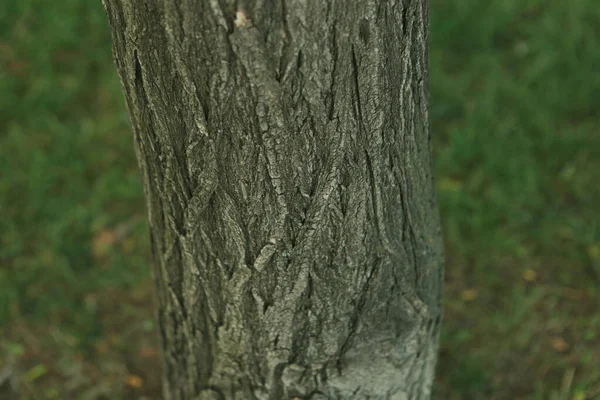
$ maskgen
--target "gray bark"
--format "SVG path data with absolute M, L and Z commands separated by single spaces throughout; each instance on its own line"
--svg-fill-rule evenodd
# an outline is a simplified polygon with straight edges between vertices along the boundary
M 143 175 L 151 235 L 163 352 L 165 399 L 429 399 L 438 345 L 443 258 L 439 220 L 430 165 L 430 139 L 427 105 L 428 89 L 427 40 L 428 6 L 426 0 L 162 0 L 104 0 L 113 34 L 115 60 L 121 78 L 132 123 L 138 160 Z

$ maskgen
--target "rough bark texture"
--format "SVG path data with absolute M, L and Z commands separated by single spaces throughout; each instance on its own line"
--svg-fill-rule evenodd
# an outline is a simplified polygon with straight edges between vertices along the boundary
M 439 220 L 430 165 L 430 142 L 427 103 L 427 36 L 428 8 L 425 0 L 104 0 L 113 34 L 115 57 L 130 113 L 139 163 L 143 174 L 151 232 L 165 372 L 164 391 L 165 399 L 429 399 L 438 343 L 443 259 Z

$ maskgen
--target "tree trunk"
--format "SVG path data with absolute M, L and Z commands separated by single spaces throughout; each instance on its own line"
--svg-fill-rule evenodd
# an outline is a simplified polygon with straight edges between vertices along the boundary
M 143 174 L 151 234 L 164 364 L 164 399 L 429 399 L 439 338 L 443 251 L 431 169 L 428 111 L 427 0 L 335 0 L 104 0 L 113 34 L 114 52 L 132 123 L 138 160 Z

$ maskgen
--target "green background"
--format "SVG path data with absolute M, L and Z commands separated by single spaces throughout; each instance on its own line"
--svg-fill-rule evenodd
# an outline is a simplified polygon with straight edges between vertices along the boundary
M 436 178 L 447 247 L 445 314 L 435 399 L 600 399 L 600 3 L 596 0 L 431 0 L 430 63 L 430 112 L 433 128 Z M 149 275 L 149 248 L 143 194 L 120 84 L 112 62 L 109 31 L 100 0 L 3 0 L 0 5 L 0 383 L 0 399 L 158 399 L 160 370 Z

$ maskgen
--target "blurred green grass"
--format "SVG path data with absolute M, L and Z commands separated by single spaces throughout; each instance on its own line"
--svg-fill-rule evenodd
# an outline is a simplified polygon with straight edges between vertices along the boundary
M 487 2 L 432 0 L 430 41 L 431 75 L 430 113 L 433 128 L 436 175 L 448 256 L 445 301 L 446 310 L 436 394 L 438 399 L 600 399 L 600 159 L 600 8 L 595 0 L 494 0 Z M 10 371 L 0 394 L 21 399 L 159 398 L 157 346 L 153 322 L 148 242 L 143 195 L 121 90 L 112 61 L 108 26 L 99 0 L 64 0 L 60 2 L 6 0 L 0 4 L 0 371 Z

